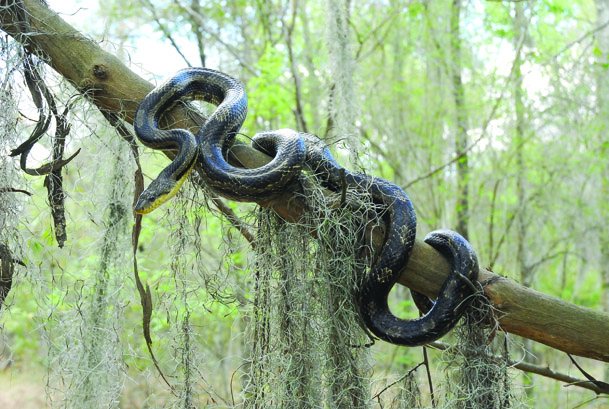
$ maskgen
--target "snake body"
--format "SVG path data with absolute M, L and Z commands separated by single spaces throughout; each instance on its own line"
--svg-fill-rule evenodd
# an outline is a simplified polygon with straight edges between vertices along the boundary
M 187 68 L 179 71 L 148 94 L 137 108 L 134 123 L 134 128 L 139 139 L 143 144 L 154 149 L 177 149 L 177 155 L 171 164 L 167 166 L 140 196 L 135 208 L 137 213 L 147 213 L 174 196 L 194 165 L 198 164 L 203 178 L 209 188 L 218 194 L 230 199 L 240 201 L 258 201 L 267 200 L 280 193 L 301 169 L 305 153 L 304 143 L 295 132 L 266 147 L 275 158 L 264 166 L 254 169 L 245 169 L 230 165 L 226 158 L 247 113 L 247 98 L 242 82 L 221 72 L 206 68 Z M 161 116 L 178 104 L 192 99 L 198 99 L 216 105 L 216 109 L 195 136 L 188 130 L 165 130 L 158 128 Z
M 360 290 L 359 297 L 361 315 L 366 326 L 376 337 L 395 344 L 410 346 L 422 345 L 438 339 L 450 330 L 461 317 L 472 291 L 467 280 L 476 280 L 478 269 L 475 253 L 467 241 L 456 233 L 444 230 L 432 232 L 425 240 L 451 261 L 451 272 L 441 291 L 440 295 L 423 317 L 412 320 L 401 319 L 391 313 L 387 300 L 390 291 L 397 281 L 401 270 L 407 263 L 414 246 L 416 231 L 416 216 L 412 203 L 404 191 L 391 182 L 365 174 L 348 171 L 336 161 L 324 143 L 316 136 L 287 129 L 263 132 L 253 136 L 252 147 L 273 154 L 273 160 L 265 166 L 255 169 L 245 169 L 232 166 L 227 162 L 227 154 L 245 118 L 247 107 L 247 98 L 242 84 L 237 80 L 220 72 L 204 68 L 189 68 L 181 71 L 151 92 L 138 108 L 135 119 L 135 132 L 144 145 L 157 149 L 178 149 L 178 154 L 174 160 L 141 195 L 136 206 L 136 212 L 147 213 L 175 193 L 192 167 L 198 165 L 206 182 L 213 191 L 227 198 L 242 201 L 263 201 L 271 199 L 286 187 L 305 165 L 318 175 L 323 186 L 335 192 L 341 192 L 344 183 L 353 188 L 369 193 L 385 225 L 386 231 L 384 243 Z M 158 123 L 161 116 L 181 100 L 196 98 L 202 99 L 218 107 L 195 136 L 187 130 L 160 130 Z
M 343 177 L 347 185 L 369 193 L 385 224 L 386 233 L 383 245 L 377 258 L 360 290 L 359 299 L 361 316 L 368 329 L 377 337 L 391 343 L 407 346 L 423 345 L 438 339 L 451 330 L 459 320 L 468 304 L 468 297 L 473 293 L 469 284 L 477 279 L 478 264 L 475 252 L 464 238 L 454 231 L 446 230 L 436 230 L 426 235 L 425 242 L 433 247 L 450 261 L 451 271 L 441 290 L 438 299 L 427 308 L 424 316 L 411 320 L 400 319 L 391 313 L 387 301 L 389 293 L 397 281 L 401 270 L 407 263 L 414 245 L 416 233 L 416 216 L 412 203 L 404 191 L 396 185 L 386 180 L 368 175 L 352 172 L 343 168 L 333 157 L 323 142 L 315 135 L 302 134 L 307 146 L 306 164 L 318 174 L 324 187 L 339 193 L 342 189 Z

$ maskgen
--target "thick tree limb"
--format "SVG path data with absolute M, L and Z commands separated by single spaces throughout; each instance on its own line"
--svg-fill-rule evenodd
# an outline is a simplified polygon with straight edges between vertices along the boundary
M 116 113 L 129 122 L 133 120 L 136 107 L 153 86 L 131 71 L 114 56 L 103 51 L 97 44 L 83 36 L 54 13 L 35 0 L 23 0 L 30 16 L 31 31 L 29 35 L 31 51 L 43 54 L 52 67 L 100 108 Z M 609 362 L 609 314 L 581 307 L 522 286 L 510 280 L 486 270 L 480 270 L 480 277 L 485 293 L 495 308 L 501 312 L 498 318 L 502 330 L 525 337 L 571 354 Z M 402 272 L 400 283 L 429 296 L 435 296 L 448 273 L 448 265 L 436 251 L 422 242 L 417 241 L 409 263 Z M 255 167 L 267 162 L 269 158 L 259 152 L 240 144 L 232 150 L 235 158 L 246 167 Z M 288 220 L 297 220 L 303 209 L 294 195 L 288 194 L 273 205 L 273 209 Z M 0 29 L 14 36 L 18 33 L 10 15 L 0 10 Z M 187 115 L 176 110 L 175 116 L 186 121 Z M 190 121 L 189 126 L 197 125 Z

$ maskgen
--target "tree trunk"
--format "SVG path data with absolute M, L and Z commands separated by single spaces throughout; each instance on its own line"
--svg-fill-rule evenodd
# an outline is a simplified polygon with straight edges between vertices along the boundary
M 532 280 L 530 268 L 528 268 L 526 247 L 527 233 L 526 203 L 525 182 L 526 184 L 524 157 L 524 131 L 525 125 L 522 81 L 514 81 L 514 86 L 515 134 L 513 140 L 513 146 L 516 151 L 517 174 L 516 179 L 516 188 L 517 202 L 519 207 L 517 210 L 517 227 L 518 235 L 517 258 L 520 280 L 526 286 L 530 286 Z M 522 4 L 516 2 L 515 6 L 514 29 L 516 35 L 514 37 L 514 48 L 516 49 L 521 40 L 521 36 L 525 35 L 523 8 Z M 519 54 L 514 63 L 514 70 L 517 76 L 521 76 L 521 69 L 522 61 Z
M 456 115 L 455 147 L 457 156 L 466 151 L 468 145 L 467 122 L 468 113 L 465 104 L 465 99 L 463 83 L 461 75 L 462 68 L 461 57 L 461 41 L 460 28 L 461 0 L 453 0 L 451 15 L 451 35 L 449 41 L 450 46 L 452 90 L 454 99 Z M 461 156 L 457 163 L 457 184 L 458 188 L 457 195 L 457 231 L 466 238 L 468 238 L 469 210 L 469 203 L 468 199 L 469 191 L 469 171 L 468 154 L 466 153 Z
M 86 94 L 98 107 L 118 114 L 128 122 L 132 122 L 136 107 L 153 86 L 132 72 L 115 57 L 103 51 L 96 43 L 85 38 L 37 0 L 24 0 L 31 22 L 30 49 L 42 55 L 56 71 L 67 79 L 81 92 Z M 502 330 L 522 336 L 572 354 L 609 362 L 609 314 L 584 308 L 519 285 L 506 278 L 481 268 L 479 279 L 483 286 L 485 294 L 497 311 L 496 316 Z M 408 265 L 403 268 L 399 283 L 429 296 L 435 297 L 448 274 L 449 267 L 441 255 L 418 239 Z M 264 206 L 272 206 L 275 211 L 288 220 L 297 220 L 304 210 L 292 192 L 286 192 L 286 196 L 273 203 L 259 203 Z M 242 144 L 232 150 L 245 167 L 257 167 L 269 161 L 269 157 Z M 14 36 L 18 33 L 11 16 L 3 8 L 0 13 L 0 29 Z M 382 240 L 379 229 L 374 229 L 378 234 L 373 244 L 378 248 Z M 188 127 L 197 125 L 185 119 L 183 125 Z M 180 116 L 179 109 L 173 111 Z
M 600 158 L 606 158 L 609 153 L 609 148 L 607 140 L 607 115 L 609 114 L 607 92 L 609 92 L 609 72 L 607 68 L 603 68 L 597 71 L 597 88 L 596 97 L 597 115 L 605 122 L 599 127 L 598 144 L 601 148 L 600 153 Z M 600 230 L 598 243 L 600 252 L 600 266 L 602 278 L 601 309 L 606 312 L 609 312 L 609 229 L 605 228 Z M 601 220 L 609 220 L 609 163 L 604 159 L 601 174 L 601 185 L 599 202 Z M 609 28 L 606 27 L 597 33 L 597 42 L 601 53 L 598 53 L 597 60 L 597 67 L 605 67 L 609 63 Z M 603 24 L 609 20 L 609 0 L 596 0 L 597 18 L 597 25 Z M 609 366 L 605 368 L 605 379 L 609 378 Z
M 526 173 L 524 157 L 525 153 L 524 142 L 525 123 L 522 81 L 516 80 L 513 86 L 513 98 L 515 117 L 514 135 L 512 139 L 512 145 L 516 152 L 516 187 L 517 207 L 516 211 L 517 245 L 516 259 L 520 281 L 525 287 L 530 287 L 532 281 L 533 271 L 528 265 L 527 228 Z M 522 36 L 526 35 L 526 30 L 522 3 L 514 3 L 514 9 L 515 13 L 513 23 L 515 33 L 513 43 L 514 50 L 518 49 L 518 42 L 523 41 Z M 523 358 L 524 362 L 535 363 L 537 359 L 537 355 L 533 353 L 534 345 L 531 340 L 525 339 L 522 346 L 526 352 Z M 518 53 L 514 62 L 514 71 L 518 79 L 521 75 L 522 54 Z M 534 381 L 523 373 L 523 383 L 529 385 Z M 531 399 L 535 389 L 529 387 L 525 389 L 527 396 Z
M 601 255 L 600 265 L 602 270 L 603 282 L 602 307 L 604 311 L 609 312 L 609 229 L 602 229 L 600 233 L 599 243 Z M 609 113 L 607 94 L 609 91 L 609 70 L 603 68 L 598 70 L 597 75 L 597 82 L 596 103 L 599 117 L 606 118 Z M 601 175 L 601 187 L 599 203 L 601 207 L 601 214 L 602 220 L 609 220 L 609 163 L 604 160 Z M 597 66 L 602 67 L 609 63 L 609 28 L 606 27 L 597 33 L 597 38 L 598 46 L 601 51 L 597 57 Z M 609 20 L 609 0 L 596 0 L 597 16 L 597 25 L 602 24 Z M 609 153 L 609 148 L 607 142 L 607 124 L 605 123 L 599 129 L 599 146 L 601 146 L 600 157 L 605 159 Z

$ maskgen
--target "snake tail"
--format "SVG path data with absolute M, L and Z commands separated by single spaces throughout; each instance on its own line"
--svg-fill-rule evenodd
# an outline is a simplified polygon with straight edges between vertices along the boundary
M 409 320 L 400 319 L 388 313 L 385 297 L 372 299 L 371 314 L 369 318 L 371 331 L 385 341 L 406 346 L 418 346 L 427 344 L 444 336 L 457 324 L 471 301 L 472 290 L 466 280 L 472 282 L 476 280 L 479 268 L 476 253 L 468 242 L 456 232 L 448 230 L 437 230 L 428 234 L 424 240 L 449 261 L 451 269 L 447 279 L 442 285 L 438 298 L 430 304 L 430 309 L 420 318 Z
M 451 273 L 441 289 L 439 298 L 434 303 L 426 298 L 427 312 L 425 316 L 411 320 L 399 318 L 392 313 L 388 305 L 388 296 L 399 277 L 401 269 L 407 264 L 414 245 L 416 233 L 416 215 L 412 204 L 406 193 L 396 185 L 384 179 L 346 170 L 340 166 L 322 141 L 314 135 L 301 134 L 307 145 L 307 157 L 305 162 L 318 176 L 322 184 L 327 188 L 337 193 L 342 190 L 341 172 L 348 187 L 357 189 L 370 195 L 380 219 L 384 222 L 386 231 L 383 244 L 360 288 L 359 297 L 360 311 L 363 322 L 374 336 L 391 343 L 406 346 L 417 346 L 426 344 L 440 338 L 451 330 L 461 317 L 467 305 L 472 292 L 464 277 L 472 281 L 477 280 L 478 264 L 475 252 L 464 238 L 456 233 L 448 230 L 437 230 L 426 236 L 425 241 L 448 259 L 451 265 Z

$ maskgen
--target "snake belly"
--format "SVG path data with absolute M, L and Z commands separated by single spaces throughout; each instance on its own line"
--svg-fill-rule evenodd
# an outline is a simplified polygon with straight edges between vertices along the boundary
M 190 170 L 197 164 L 206 185 L 216 193 L 229 199 L 240 201 L 265 201 L 277 196 L 301 169 L 305 154 L 305 144 L 295 131 L 265 146 L 267 153 L 275 157 L 267 165 L 254 169 L 247 169 L 229 165 L 227 156 L 246 117 L 247 111 L 247 98 L 242 82 L 221 72 L 206 68 L 195 67 L 181 70 L 149 93 L 137 109 L 134 124 L 136 135 L 143 144 L 154 149 L 173 149 L 179 151 L 171 164 L 165 168 L 141 195 L 136 206 L 136 212 L 146 213 L 164 202 L 176 192 Z M 196 99 L 213 104 L 217 107 L 195 136 L 188 130 L 181 129 L 163 130 L 158 127 L 160 118 L 178 103 Z
M 443 286 L 439 296 L 424 316 L 411 320 L 401 319 L 392 314 L 388 305 L 388 295 L 398 279 L 401 270 L 407 263 L 414 245 L 416 233 L 416 216 L 412 203 L 404 191 L 396 185 L 383 179 L 346 170 L 335 160 L 323 142 L 318 137 L 308 134 L 301 134 L 307 145 L 306 165 L 316 173 L 325 187 L 335 192 L 342 191 L 342 171 L 347 185 L 369 193 L 373 201 L 378 207 L 387 232 L 380 252 L 368 275 L 360 288 L 359 299 L 361 316 L 366 326 L 376 337 L 391 343 L 406 346 L 419 346 L 437 340 L 451 330 L 459 320 L 468 304 L 466 300 L 472 293 L 469 284 L 463 277 L 472 281 L 477 278 L 478 268 L 476 254 L 466 240 L 456 233 L 448 230 L 439 230 L 431 233 L 426 237 L 425 241 L 448 259 L 451 265 L 451 273 Z

